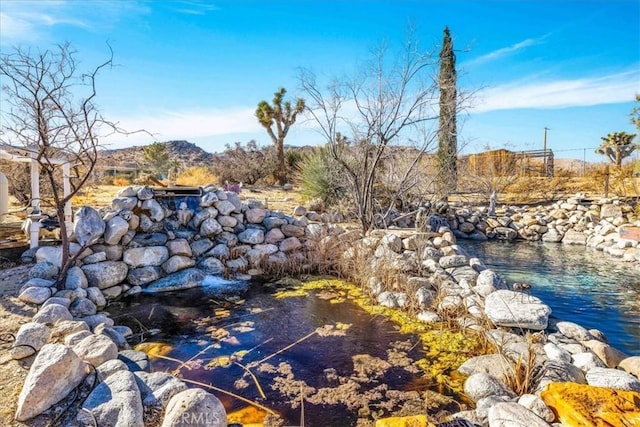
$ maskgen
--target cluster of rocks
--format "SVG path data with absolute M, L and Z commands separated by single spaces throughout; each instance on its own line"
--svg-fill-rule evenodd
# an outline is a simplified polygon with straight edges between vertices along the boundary
M 39 247 L 34 253 L 36 261 L 18 295 L 22 301 L 41 306 L 31 322 L 21 326 L 10 353 L 14 359 L 22 359 L 37 353 L 20 395 L 16 419 L 22 421 L 41 414 L 82 384 L 93 390 L 85 399 L 78 417 L 92 416 L 96 425 L 143 425 L 143 414 L 166 411 L 162 426 L 175 425 L 188 416 L 196 420 L 207 417 L 206 425 L 227 425 L 224 409 L 214 396 L 201 390 L 188 390 L 184 383 L 165 373 L 149 373 L 149 364 L 144 353 L 130 350 L 127 339 L 133 333 L 128 328 L 116 325 L 104 310 L 111 299 L 147 292 L 175 291 L 208 284 L 221 287 L 220 292 L 239 292 L 247 288 L 245 280 L 224 281 L 219 275 L 230 274 L 242 279 L 261 273 L 264 266 L 306 262 L 308 239 L 323 233 L 325 226 L 320 223 L 309 223 L 310 218 L 320 221 L 330 219 L 298 207 L 294 216 L 266 209 L 257 201 L 241 202 L 237 194 L 211 187 L 204 189 L 200 196 L 188 198 L 155 197 L 154 190 L 143 186 L 123 189 L 113 201 L 111 208 L 101 212 L 84 206 L 75 215 L 70 256 L 77 256 L 77 261 L 67 272 L 63 286 L 55 286 L 63 264 L 61 247 Z M 87 375 L 94 369 L 97 375 Z
M 581 218 L 596 218 L 594 209 L 577 207 L 562 221 L 549 212 L 570 212 L 565 202 L 536 215 L 512 209 L 499 213 L 500 227 L 491 228 L 492 218 L 470 210 L 452 208 L 428 219 L 429 231 L 376 230 L 363 237 L 358 231 L 348 231 L 329 223 L 337 218 L 296 208 L 293 216 L 268 210 L 258 201 L 241 202 L 237 194 L 207 187 L 197 198 L 158 198 L 149 187 L 132 187 L 122 190 L 109 209 L 101 213 L 85 206 L 75 216 L 72 254 L 79 254 L 75 265 L 69 269 L 63 289 L 53 287 L 62 264 L 60 248 L 39 248 L 35 255 L 37 261 L 19 295 L 23 301 L 41 305 L 32 322 L 19 329 L 11 354 L 17 359 L 37 354 L 20 396 L 16 419 L 24 420 L 44 412 L 78 386 L 86 385 L 89 392 L 77 417 L 93 417 L 97 425 L 140 425 L 149 414 L 165 411 L 163 425 L 176 425 L 183 411 L 195 419 L 215 417 L 208 425 L 226 425 L 224 410 L 216 398 L 201 390 L 187 390 L 185 384 L 165 373 L 149 373 L 146 355 L 130 350 L 126 340 L 132 331 L 116 325 L 103 310 L 109 299 L 145 292 L 173 291 L 202 285 L 212 275 L 232 274 L 238 278 L 262 272 L 265 267 L 290 263 L 309 264 L 315 260 L 353 266 L 351 274 L 368 274 L 365 281 L 379 304 L 390 307 L 419 307 L 417 318 L 428 323 L 453 318 L 464 328 L 470 328 L 485 335 L 499 353 L 472 358 L 459 369 L 468 376 L 464 390 L 476 403 L 476 409 L 454 415 L 482 425 L 505 425 L 503 420 L 535 419 L 544 425 L 552 421 L 549 408 L 539 397 L 548 383 L 569 381 L 622 390 L 640 391 L 640 357 L 628 358 L 607 344 L 601 333 L 566 322 L 549 323 L 550 308 L 539 299 L 510 287 L 477 258 L 471 258 L 456 243 L 456 237 L 489 238 L 508 234 L 499 228 L 508 228 L 520 236 L 529 235 L 519 225 L 534 218 L 548 229 L 539 228 L 540 241 L 553 229 L 562 231 L 564 238 L 579 226 L 591 236 L 600 235 L 606 224 L 625 224 L 633 220 L 623 207 L 614 203 L 598 205 L 598 223 Z M 534 394 L 517 397 L 506 377 L 524 360 L 535 375 Z M 604 214 L 613 210 L 609 205 L 617 206 L 625 216 L 618 220 Z
M 538 298 L 507 284 L 477 258 L 470 258 L 460 246 L 456 245 L 455 234 L 444 224 L 435 232 L 409 233 L 404 230 L 378 230 L 352 243 L 343 253 L 343 262 L 364 263 L 363 271 L 371 272 L 367 284 L 380 305 L 391 307 L 419 307 L 417 317 L 425 322 L 436 322 L 453 318 L 463 328 L 472 329 L 484 335 L 497 352 L 472 358 L 459 368 L 460 372 L 469 376 L 464 385 L 465 394 L 476 402 L 476 409 L 455 414 L 454 418 L 463 419 L 482 426 L 530 425 L 545 426 L 557 420 L 558 407 L 551 409 L 540 396 L 550 383 L 569 382 L 611 389 L 612 395 L 621 390 L 640 392 L 640 356 L 628 357 L 610 345 L 600 331 L 586 329 L 574 323 L 561 321 L 549 322 L 551 308 Z M 526 388 L 532 392 L 519 396 L 511 387 L 517 380 L 529 382 Z M 524 372 L 530 372 L 529 378 L 519 377 Z M 553 396 L 544 399 L 552 401 Z
M 633 207 L 618 199 L 600 199 L 593 201 L 587 201 L 580 195 L 548 205 L 531 207 L 527 206 L 502 207 L 491 216 L 485 208 L 475 209 L 468 207 L 449 207 L 441 214 L 458 238 L 484 241 L 490 239 L 538 241 L 569 244 L 585 245 L 629 262 L 640 263 L 640 249 L 636 240 L 628 239 L 621 235 L 620 230 L 624 226 L 635 227 L 640 226 L 640 222 Z

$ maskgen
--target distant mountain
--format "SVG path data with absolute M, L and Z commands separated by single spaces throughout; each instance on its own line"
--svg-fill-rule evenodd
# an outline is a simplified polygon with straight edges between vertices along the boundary
M 194 144 L 184 140 L 163 142 L 171 159 L 177 160 L 184 167 L 198 166 L 211 164 L 211 162 L 217 157 Z M 132 146 L 134 147 L 99 151 L 98 162 L 98 166 L 138 167 L 144 160 L 144 150 L 146 146 Z

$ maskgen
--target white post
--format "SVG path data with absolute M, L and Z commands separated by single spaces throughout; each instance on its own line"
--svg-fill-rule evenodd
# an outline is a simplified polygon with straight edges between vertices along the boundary
M 32 193 L 31 195 L 32 199 L 31 203 L 32 209 L 32 219 L 30 227 L 30 248 L 34 248 L 39 246 L 40 213 L 41 215 L 40 206 L 40 193 L 39 178 L 40 166 L 36 159 L 37 153 L 34 151 L 31 152 L 31 187 Z
M 8 212 L 8 181 L 4 174 L 0 171 L 0 216 Z M 0 222 L 3 220 L 0 218 Z

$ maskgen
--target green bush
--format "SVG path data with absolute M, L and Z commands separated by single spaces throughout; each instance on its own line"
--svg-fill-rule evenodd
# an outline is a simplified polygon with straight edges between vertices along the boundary
M 308 200 L 321 199 L 327 207 L 342 201 L 340 200 L 346 196 L 345 181 L 345 175 L 341 166 L 338 162 L 331 157 L 328 146 L 318 147 L 312 152 L 308 154 L 297 164 L 299 185 L 301 189 L 301 194 Z

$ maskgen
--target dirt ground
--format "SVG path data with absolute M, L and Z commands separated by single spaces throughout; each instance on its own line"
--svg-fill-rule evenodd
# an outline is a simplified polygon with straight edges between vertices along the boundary
M 17 297 L 19 290 L 28 278 L 30 265 L 23 265 L 0 270 L 0 393 L 4 402 L 0 407 L 0 426 L 23 426 L 28 425 L 13 420 L 17 404 L 18 397 L 30 365 L 35 357 L 31 357 L 18 361 L 12 359 L 9 354 L 13 338 L 22 324 L 27 323 L 36 312 L 35 307 L 22 303 Z

